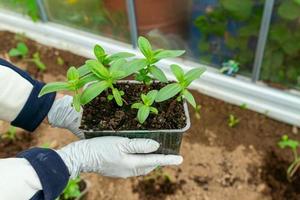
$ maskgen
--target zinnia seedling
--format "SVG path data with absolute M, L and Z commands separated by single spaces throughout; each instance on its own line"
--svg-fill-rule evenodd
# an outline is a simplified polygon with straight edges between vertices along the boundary
M 235 127 L 240 121 L 239 119 L 232 114 L 230 114 L 229 117 L 228 122 L 228 126 L 231 128 Z
M 298 154 L 297 150 L 299 146 L 299 142 L 298 141 L 289 139 L 290 138 L 286 135 L 283 135 L 281 139 L 278 144 L 280 148 L 285 149 L 283 148 L 288 148 L 292 151 L 294 158 L 293 162 L 290 165 L 287 170 L 287 177 L 290 182 L 292 179 L 292 178 L 299 168 L 300 166 L 300 158 Z
M 16 57 L 21 56 L 22 58 L 26 58 L 24 57 L 28 56 L 29 51 L 27 45 L 23 42 L 19 42 L 16 47 L 17 48 L 13 48 L 9 51 L 8 55 L 11 57 Z
M 138 42 L 138 46 L 140 50 L 145 57 L 146 58 L 147 66 L 139 71 L 136 75 L 136 80 L 140 81 L 146 84 L 150 84 L 153 78 L 160 81 L 161 82 L 168 82 L 168 81 L 163 71 L 156 66 L 155 64 L 159 61 L 166 58 L 172 58 L 177 57 L 182 55 L 186 52 L 182 50 L 162 50 L 164 49 L 153 50 L 151 45 L 149 41 L 145 38 L 143 37 L 139 37 Z
M 172 66 L 171 64 L 171 69 L 177 80 L 177 81 L 178 82 L 169 84 L 161 89 L 160 90 L 157 95 L 156 102 L 161 102 L 169 99 L 177 95 L 179 95 L 177 99 L 179 100 L 184 99 L 186 99 L 195 109 L 197 106 L 196 102 L 192 94 L 188 91 L 188 87 L 193 81 L 197 79 L 205 72 L 205 68 L 196 68 L 191 70 L 186 73 L 184 73 L 184 72 L 180 66 L 173 64 Z
M 148 91 L 147 95 L 143 94 L 141 96 L 142 102 L 134 103 L 131 107 L 131 108 L 136 109 L 138 109 L 137 117 L 138 121 L 142 124 L 145 122 L 148 117 L 150 113 L 158 114 L 158 110 L 154 107 L 152 105 L 155 101 L 155 99 L 157 95 L 158 91 L 157 90 L 153 90 L 149 92 Z

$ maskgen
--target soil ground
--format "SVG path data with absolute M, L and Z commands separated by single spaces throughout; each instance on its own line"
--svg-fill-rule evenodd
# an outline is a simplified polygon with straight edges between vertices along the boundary
M 83 174 L 82 177 L 90 181 L 92 186 L 86 200 L 121 200 L 125 199 L 136 200 L 141 199 L 158 200 L 180 200 L 184 199 L 191 200 L 300 200 L 300 182 L 299 176 L 291 183 L 287 181 L 285 173 L 292 156 L 288 150 L 282 150 L 277 147 L 277 143 L 283 134 L 288 134 L 291 138 L 300 140 L 299 129 L 271 119 L 266 115 L 262 115 L 224 102 L 204 95 L 197 92 L 193 92 L 197 100 L 202 106 L 201 117 L 199 121 L 191 110 L 192 128 L 184 135 L 181 151 L 185 161 L 181 166 L 164 168 L 159 172 L 155 172 L 146 177 L 142 177 L 127 179 L 113 179 L 94 174 Z M 31 73 L 46 82 L 57 80 L 62 80 L 68 65 L 78 66 L 83 63 L 84 58 L 49 47 L 45 47 L 30 40 L 25 40 L 32 52 L 40 50 L 42 59 L 48 67 L 44 74 Z M 59 148 L 77 139 L 72 134 L 65 130 L 53 128 L 43 123 L 33 134 L 36 140 L 35 147 L 47 144 L 53 148 Z M 13 33 L 0 32 L 0 56 L 9 60 L 7 53 L 9 49 L 15 46 L 17 42 Z M 228 118 L 231 113 L 240 119 L 240 123 L 232 129 L 228 125 Z M 33 67 L 18 59 L 11 59 L 15 64 L 24 69 Z M 58 56 L 65 60 L 65 64 L 61 67 L 56 61 Z M 0 129 L 4 127 L 2 123 Z

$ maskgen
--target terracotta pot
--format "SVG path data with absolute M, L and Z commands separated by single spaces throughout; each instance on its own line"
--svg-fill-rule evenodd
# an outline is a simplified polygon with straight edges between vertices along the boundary
M 185 32 L 187 23 L 187 15 L 188 5 L 187 1 L 181 0 L 136 0 L 135 5 L 137 21 L 138 29 L 140 35 L 144 35 L 148 33 L 148 32 L 152 30 L 157 29 L 164 33 L 182 34 Z M 126 5 L 126 0 L 103 0 L 103 4 L 109 12 L 127 12 Z

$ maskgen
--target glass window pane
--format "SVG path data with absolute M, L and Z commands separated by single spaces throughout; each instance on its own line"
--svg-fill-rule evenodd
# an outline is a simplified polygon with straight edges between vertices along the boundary
M 19 3 L 18 1 L 14 0 L 0 0 L 0 8 L 2 8 L 17 12 L 22 13 L 26 13 L 27 10 L 25 5 L 24 7 L 24 3 Z
M 126 6 L 125 0 L 118 0 L 115 4 L 109 0 L 88 0 L 90 1 L 82 0 L 45 0 L 45 5 L 50 21 L 63 24 L 98 34 L 108 37 L 127 42 L 130 42 L 130 36 Z
M 184 1 L 180 0 L 137 0 L 136 4 L 138 27 L 139 33 L 146 36 L 159 47 L 172 48 L 187 49 L 187 58 L 199 62 L 220 68 L 225 61 L 234 60 L 240 64 L 241 73 L 247 75 L 251 75 L 254 58 L 263 10 L 264 0 L 188 0 Z
M 284 89 L 289 88 L 293 88 L 300 89 L 300 2 L 295 0 L 276 0 L 275 3 L 274 11 L 266 48 L 264 56 L 264 60 L 261 73 L 261 79 L 267 83 L 275 87 Z

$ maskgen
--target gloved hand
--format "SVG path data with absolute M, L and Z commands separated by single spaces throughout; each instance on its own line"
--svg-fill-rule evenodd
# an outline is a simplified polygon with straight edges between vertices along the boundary
M 50 125 L 54 127 L 63 128 L 67 129 L 74 133 L 75 135 L 81 139 L 84 139 L 84 134 L 79 128 L 81 122 L 82 114 L 82 110 L 81 112 L 77 112 L 72 106 L 72 97 L 67 95 L 63 97 L 55 100 L 48 114 L 48 120 Z
M 159 166 L 174 165 L 178 165 L 182 163 L 183 159 L 181 156 L 172 155 L 150 154 L 145 154 L 156 151 L 159 147 L 159 143 L 150 139 L 130 139 L 122 137 L 113 137 L 102 137 L 79 141 L 72 143 L 57 151 L 65 163 L 69 170 L 72 179 L 73 178 L 77 177 L 80 172 L 94 172 L 99 173 L 104 176 L 125 178 L 135 176 L 143 175 L 147 174 Z

